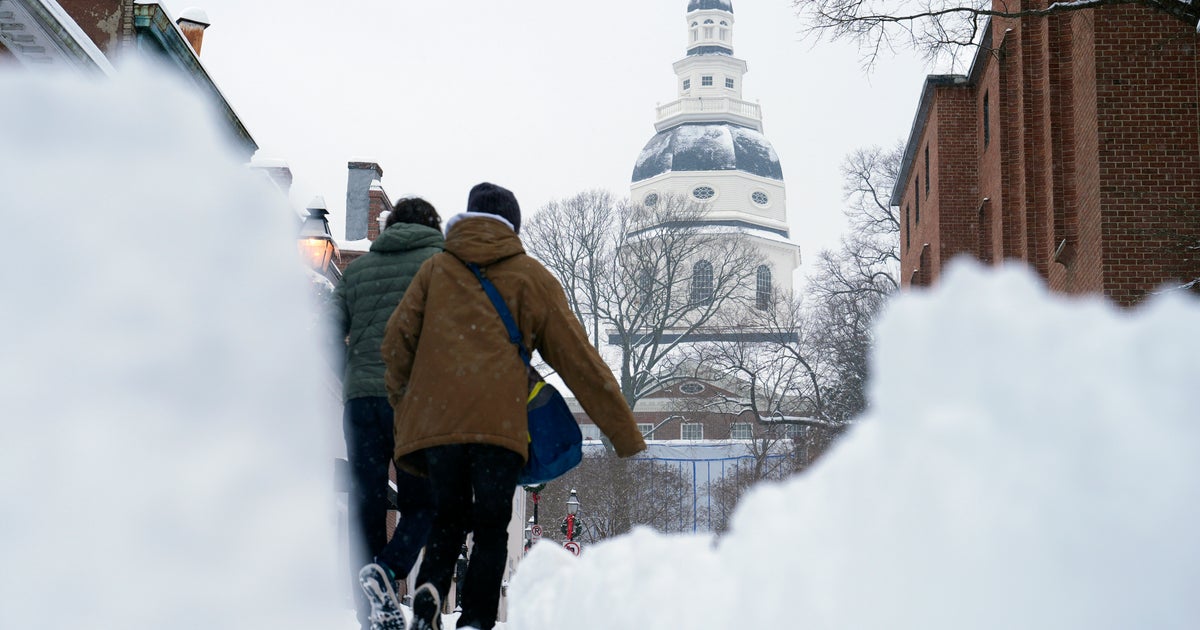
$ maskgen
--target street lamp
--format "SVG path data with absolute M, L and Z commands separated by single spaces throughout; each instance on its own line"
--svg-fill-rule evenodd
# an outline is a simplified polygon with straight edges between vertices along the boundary
M 577 494 L 575 489 L 572 489 L 566 504 L 567 509 L 566 530 L 567 541 L 572 543 L 576 530 L 576 520 L 580 504 Z
M 533 538 L 532 531 L 533 533 L 534 519 L 531 515 L 524 530 L 525 540 L 524 550 L 528 552 L 533 543 Z
M 310 268 L 323 275 L 327 274 L 330 262 L 337 251 L 326 217 L 328 213 L 323 197 L 317 195 L 308 205 L 308 215 L 301 226 L 298 241 L 299 250 Z

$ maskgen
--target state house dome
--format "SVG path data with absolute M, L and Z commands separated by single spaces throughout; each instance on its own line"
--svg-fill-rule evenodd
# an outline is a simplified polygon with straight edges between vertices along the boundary
M 763 177 L 783 181 L 782 169 L 777 155 L 766 137 L 756 130 L 727 123 L 708 123 L 704 124 L 684 124 L 659 132 L 645 145 L 635 165 L 632 181 L 637 182 L 668 172 L 704 171 L 740 171 Z
M 691 0 L 688 5 L 687 10 L 689 12 L 700 10 L 721 10 L 733 13 L 731 1 L 721 0 Z

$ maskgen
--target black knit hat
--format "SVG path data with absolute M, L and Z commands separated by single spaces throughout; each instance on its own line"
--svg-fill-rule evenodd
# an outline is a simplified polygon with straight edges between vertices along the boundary
M 486 213 L 499 216 L 507 220 L 512 226 L 515 232 L 519 232 L 521 220 L 520 207 L 513 193 L 505 188 L 486 182 L 473 186 L 470 192 L 467 207 L 468 212 Z

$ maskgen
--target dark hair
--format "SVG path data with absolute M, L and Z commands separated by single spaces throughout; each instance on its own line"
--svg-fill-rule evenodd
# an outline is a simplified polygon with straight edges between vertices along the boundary
M 397 223 L 410 223 L 428 226 L 440 230 L 441 226 L 441 219 L 433 205 L 419 197 L 407 197 L 396 202 L 393 209 L 386 218 L 385 229 Z

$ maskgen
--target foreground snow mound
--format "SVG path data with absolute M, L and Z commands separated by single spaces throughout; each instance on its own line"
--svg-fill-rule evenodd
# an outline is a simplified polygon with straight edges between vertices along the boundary
M 693 543 L 690 555 L 669 551 L 689 543 L 643 531 L 586 551 L 579 561 L 562 560 L 557 554 L 531 554 L 515 577 L 510 630 L 524 630 L 570 618 L 570 607 L 587 600 L 597 616 L 579 615 L 576 630 L 607 629 L 613 616 L 642 620 L 643 627 L 840 629 L 845 628 L 958 629 L 967 628 L 1189 628 L 1200 618 L 1200 538 L 1194 534 L 1200 511 L 1200 397 L 1194 395 L 1200 354 L 1200 304 L 1178 294 L 1157 298 L 1135 312 L 1122 312 L 1098 299 L 1070 299 L 1048 295 L 1035 277 L 1022 269 L 989 270 L 959 263 L 934 292 L 907 294 L 895 300 L 877 329 L 871 414 L 805 477 L 759 488 L 740 504 L 731 532 L 711 551 Z M 676 577 L 671 587 L 651 588 L 640 577 L 668 571 Z M 617 576 L 630 582 L 607 590 L 593 590 Z
M 3 274 L 5 298 L 0 313 L 0 552 L 0 628 L 238 629 L 331 627 L 326 621 L 333 543 L 332 466 L 323 426 L 339 419 L 319 416 L 320 403 L 309 301 L 295 243 L 296 219 L 284 200 L 228 154 L 227 135 L 209 109 L 177 84 L 145 68 L 129 68 L 125 74 L 102 82 L 60 77 L 0 74 L 0 120 L 8 121 L 0 154 L 0 203 L 10 255 Z

